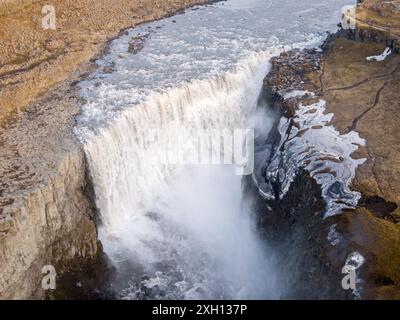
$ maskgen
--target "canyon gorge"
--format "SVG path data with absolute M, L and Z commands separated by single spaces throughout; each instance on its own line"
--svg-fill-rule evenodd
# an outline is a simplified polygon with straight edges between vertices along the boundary
M 400 1 L 329 1 L 257 0 L 199 1 L 191 0 L 81 1 L 55 1 L 57 30 L 41 30 L 43 1 L 2 1 L 0 9 L 0 299 L 399 299 L 400 282 L 399 183 L 398 110 Z M 254 171 L 247 175 L 237 175 L 235 164 L 165 164 L 166 153 L 189 159 L 198 148 L 198 133 L 205 130 L 223 139 L 224 133 L 249 129 L 254 131 Z M 44 290 L 42 267 L 52 265 L 57 273 L 57 289 Z M 221 159 L 230 154 L 206 138 L 200 153 L 207 158 L 214 152 Z M 356 289 L 343 289 L 344 270 L 356 270 Z

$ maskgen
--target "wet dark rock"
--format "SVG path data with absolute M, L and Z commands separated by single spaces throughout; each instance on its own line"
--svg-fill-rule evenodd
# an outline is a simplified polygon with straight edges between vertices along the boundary
M 146 37 L 147 36 L 134 36 L 129 42 L 128 48 L 128 52 L 132 54 L 135 54 L 144 48 L 144 44 Z
M 112 64 L 103 68 L 103 73 L 109 74 L 113 72 L 115 67 L 115 65 L 113 62 Z

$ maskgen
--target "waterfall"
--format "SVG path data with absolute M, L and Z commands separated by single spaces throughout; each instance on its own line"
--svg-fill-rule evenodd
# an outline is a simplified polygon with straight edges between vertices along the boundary
M 103 227 L 110 234 L 117 232 L 118 228 L 131 218 L 132 214 L 150 206 L 157 187 L 162 186 L 171 176 L 175 168 L 163 164 L 167 145 L 170 153 L 186 153 L 196 149 L 196 132 L 205 129 L 239 128 L 244 126 L 245 116 L 255 109 L 263 78 L 268 70 L 268 59 L 263 55 L 255 55 L 247 61 L 240 64 L 235 71 L 224 76 L 185 84 L 162 93 L 154 93 L 145 103 L 131 107 L 122 113 L 106 128 L 97 133 L 89 134 L 86 140 L 85 147 L 95 188 L 97 205 L 100 210 Z M 156 130 L 164 134 L 154 137 L 152 130 Z M 176 132 L 182 132 L 185 136 L 176 137 Z M 186 141 L 183 145 L 173 141 Z
M 81 133 L 95 191 L 96 201 L 101 217 L 99 235 L 105 250 L 121 275 L 126 274 L 130 281 L 123 280 L 119 288 L 123 297 L 136 299 L 149 297 L 160 298 L 278 298 L 279 292 L 272 266 L 273 258 L 258 238 L 246 206 L 241 199 L 241 177 L 235 176 L 230 166 L 177 166 L 164 163 L 165 153 L 189 155 L 198 148 L 196 132 L 206 129 L 225 129 L 246 128 L 248 117 L 256 108 L 264 77 L 269 67 L 269 59 L 280 51 L 275 51 L 256 53 L 240 63 L 233 71 L 210 79 L 192 81 L 160 92 L 154 92 L 142 103 L 127 108 L 112 119 L 107 126 L 96 132 L 83 129 Z
M 327 30 L 335 31 L 339 14 L 338 6 L 346 4 L 348 0 L 320 1 L 305 0 L 301 2 L 292 0 L 272 1 L 257 0 L 245 2 L 233 0 L 210 6 L 199 7 L 184 14 L 141 25 L 128 30 L 110 45 L 110 51 L 97 62 L 99 68 L 79 85 L 84 102 L 76 131 L 84 146 L 100 216 L 99 237 L 116 270 L 117 277 L 113 282 L 113 289 L 121 298 L 134 299 L 159 298 L 163 299 L 276 298 L 285 296 L 272 252 L 259 237 L 249 213 L 249 204 L 242 200 L 241 177 L 235 174 L 238 163 L 234 162 L 230 165 L 178 165 L 165 160 L 175 156 L 187 160 L 199 152 L 199 132 L 212 131 L 224 137 L 222 132 L 256 128 L 255 140 L 263 142 L 272 124 L 269 114 L 255 112 L 264 76 L 268 72 L 270 58 L 286 50 L 318 46 L 325 39 Z M 219 150 L 212 140 L 205 139 L 199 154 L 217 153 L 225 159 L 229 154 L 228 149 Z M 257 173 L 266 161 L 265 148 L 256 144 L 255 163 Z M 134 54 L 128 50 L 134 39 L 143 39 L 143 48 Z

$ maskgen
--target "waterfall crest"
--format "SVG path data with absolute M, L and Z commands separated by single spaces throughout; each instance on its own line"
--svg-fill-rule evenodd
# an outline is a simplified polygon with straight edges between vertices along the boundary
M 255 112 L 264 77 L 268 70 L 270 56 L 278 54 L 279 50 L 266 53 L 258 53 L 238 64 L 235 70 L 220 77 L 190 82 L 164 92 L 152 94 L 144 103 L 130 107 L 116 116 L 107 127 L 95 132 L 84 130 L 80 132 L 84 144 L 101 219 L 99 235 L 106 252 L 121 273 L 130 273 L 129 288 L 121 285 L 122 295 L 128 298 L 160 297 L 177 298 L 273 298 L 279 295 L 271 267 L 273 259 L 259 239 L 245 205 L 241 199 L 241 177 L 235 175 L 233 169 L 228 166 L 188 166 L 184 167 L 162 163 L 166 152 L 188 155 L 196 149 L 196 132 L 205 129 L 226 129 L 245 128 L 248 115 Z M 157 129 L 158 134 L 148 134 L 153 129 Z
M 197 148 L 196 139 L 192 139 L 198 131 L 205 129 L 228 129 L 245 127 L 246 115 L 255 110 L 263 78 L 268 70 L 270 54 L 256 54 L 238 66 L 236 70 L 223 76 L 184 84 L 179 87 L 167 90 L 162 93 L 155 93 L 144 103 L 128 108 L 111 121 L 110 125 L 96 133 L 85 131 L 85 148 L 96 193 L 96 203 L 100 210 L 103 227 L 110 233 L 116 232 L 133 214 L 147 207 L 154 199 L 153 195 L 158 187 L 164 184 L 176 169 L 175 166 L 164 165 L 165 152 L 189 154 Z M 152 129 L 164 135 L 153 136 Z M 176 137 L 176 132 L 182 132 L 185 136 Z

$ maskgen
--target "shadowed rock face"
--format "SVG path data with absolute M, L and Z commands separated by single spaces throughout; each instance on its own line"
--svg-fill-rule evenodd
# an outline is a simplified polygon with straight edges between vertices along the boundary
M 351 155 L 354 159 L 365 158 L 365 163 L 358 167 L 351 188 L 361 193 L 361 199 L 356 210 L 345 210 L 341 214 L 323 219 L 310 219 L 306 217 L 315 209 L 301 209 L 305 216 L 294 221 L 284 232 L 292 237 L 302 229 L 308 235 L 302 239 L 297 237 L 299 249 L 293 252 L 296 261 L 301 261 L 311 253 L 320 250 L 317 259 L 326 262 L 328 272 L 339 276 L 327 285 L 333 288 L 327 295 L 331 297 L 340 297 L 340 272 L 352 252 L 359 252 L 366 260 L 357 271 L 358 277 L 363 281 L 360 285 L 361 298 L 381 298 L 398 299 L 400 295 L 400 209 L 400 153 L 398 124 L 400 120 L 399 112 L 400 104 L 400 55 L 391 53 L 384 61 L 367 61 L 367 57 L 381 54 L 387 44 L 387 34 L 377 37 L 370 37 L 365 29 L 349 32 L 340 32 L 337 36 L 333 36 L 325 43 L 323 54 L 310 51 L 286 53 L 273 60 L 273 69 L 265 81 L 266 90 L 274 106 L 280 108 L 286 117 L 293 117 L 300 104 L 308 105 L 319 99 L 326 101 L 326 113 L 334 113 L 330 122 L 342 135 L 354 130 L 367 142 Z M 306 96 L 285 100 L 278 93 L 293 89 L 314 92 L 316 97 Z M 264 210 L 264 214 L 268 216 L 272 225 L 279 224 L 279 217 Z M 365 1 L 362 8 L 372 8 L 378 14 L 374 6 L 381 7 L 376 1 Z M 285 209 L 284 199 L 273 206 Z M 400 17 L 395 9 L 390 12 L 400 21 Z M 303 220 L 307 220 L 308 227 L 304 228 Z M 307 274 L 307 269 L 302 269 L 301 274 Z M 297 194 L 292 185 L 292 194 Z M 382 41 L 371 43 L 371 39 Z M 392 1 L 396 8 L 398 1 Z M 382 12 L 379 16 L 386 17 Z

